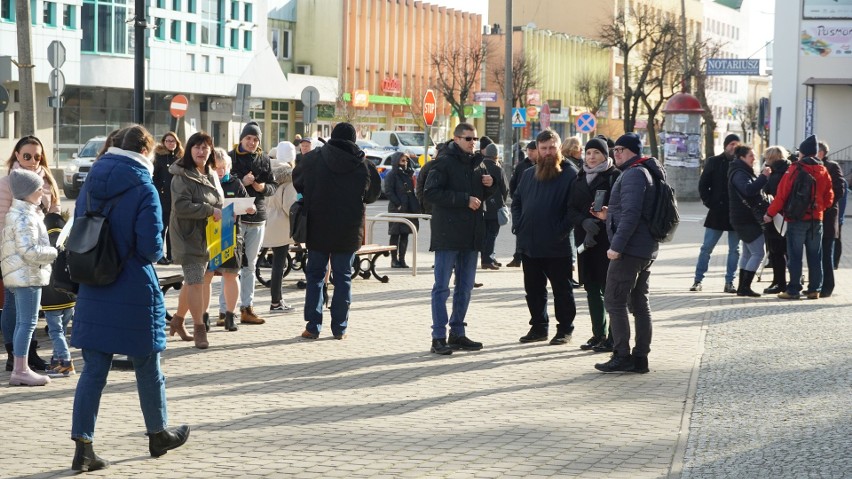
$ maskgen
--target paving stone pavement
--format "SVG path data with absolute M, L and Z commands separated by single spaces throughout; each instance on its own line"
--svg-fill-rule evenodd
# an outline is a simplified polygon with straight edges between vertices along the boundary
M 428 253 L 428 222 L 422 222 L 418 277 L 389 267 L 389 259 L 380 260 L 380 269 L 390 276 L 390 283 L 356 279 L 348 339 L 335 342 L 326 328 L 317 342 L 298 339 L 304 324 L 301 313 L 268 315 L 265 326 L 242 326 L 239 332 L 210 331 L 211 349 L 202 352 L 172 337 L 163 356 L 171 423 L 193 425 L 188 444 L 157 459 L 149 458 L 133 373 L 113 370 L 102 401 L 94 449 L 114 464 L 87 476 L 117 478 L 252 477 L 435 477 L 458 478 L 522 477 L 645 478 L 678 477 L 847 477 L 851 476 L 850 367 L 844 353 L 852 338 L 847 314 L 850 294 L 840 286 L 829 300 L 786 302 L 772 298 L 744 299 L 722 293 L 724 254 L 714 255 L 703 293 L 688 293 L 702 234 L 700 203 L 681 204 L 684 221 L 673 243 L 664 245 L 651 277 L 654 330 L 649 375 L 603 375 L 592 367 L 606 357 L 577 349 L 592 334 L 584 295 L 580 293 L 573 345 L 518 344 L 528 327 L 520 269 L 505 268 L 476 275 L 485 287 L 475 290 L 467 319 L 469 336 L 486 344 L 484 350 L 441 357 L 429 354 L 431 257 Z M 0 373 L 0 417 L 9 429 L 0 454 L 0 478 L 44 478 L 69 476 L 73 447 L 69 435 L 75 378 L 57 380 L 43 388 L 8 387 L 8 373 Z M 514 239 L 505 227 L 498 238 L 498 255 L 505 265 L 514 249 Z M 285 299 L 301 307 L 304 293 L 294 288 L 298 273 L 285 278 Z M 267 311 L 270 293 L 259 285 L 255 302 L 258 313 Z M 844 259 L 837 284 L 849 284 L 849 261 Z M 50 341 L 40 329 L 41 355 L 48 355 Z M 376 241 L 386 241 L 384 224 L 375 226 Z M 178 295 L 170 291 L 166 304 L 173 310 Z M 370 206 L 371 213 L 385 211 L 384 203 Z M 83 367 L 78 350 L 73 350 L 78 370 Z

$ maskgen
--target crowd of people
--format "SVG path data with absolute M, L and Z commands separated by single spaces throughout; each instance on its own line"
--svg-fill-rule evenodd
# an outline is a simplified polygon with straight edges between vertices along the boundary
M 603 372 L 648 373 L 652 333 L 648 283 L 660 244 L 649 228 L 655 201 L 666 171 L 657 159 L 643 156 L 640 136 L 630 132 L 614 140 L 597 135 L 582 146 L 577 138 L 562 140 L 556 132 L 544 130 L 522 151 L 510 178 L 490 137 L 478 137 L 474 125 L 461 122 L 414 179 L 415 158 L 397 151 L 385 180 L 357 145 L 354 125 L 337 123 L 328 141 L 281 141 L 269 155 L 262 150 L 260 125 L 248 122 L 230 152 L 218 147 L 206 132 L 193 133 L 184 144 L 173 131 L 162 136 L 159 145 L 141 124 L 111 132 L 76 201 L 74 218 L 98 209 L 108 218 L 110 234 L 123 261 L 118 279 L 107 285 L 80 284 L 76 293 L 56 287 L 51 272 L 62 256 L 55 243 L 66 221 L 42 143 L 33 135 L 19 139 L 7 163 L 7 175 L 0 179 L 0 254 L 3 282 L 2 330 L 11 385 L 44 386 L 52 379 L 76 375 L 65 330 L 74 321 L 70 344 L 81 350 L 85 365 L 75 391 L 71 437 L 76 442 L 73 470 L 98 470 L 109 465 L 93 451 L 96 417 L 114 355 L 126 355 L 134 368 L 151 456 L 157 457 L 187 442 L 190 426 L 170 427 L 160 355 L 174 334 L 201 350 L 209 348 L 209 309 L 214 277 L 222 277 L 217 325 L 232 333 L 242 324 L 265 324 L 254 307 L 254 271 L 261 246 L 273 251 L 270 313 L 297 311 L 282 298 L 282 277 L 289 246 L 294 244 L 290 210 L 299 205 L 307 223 L 303 340 L 319 339 L 328 303 L 331 335 L 339 341 L 347 337 L 355 255 L 363 243 L 366 206 L 385 192 L 388 212 L 410 216 L 411 223 L 388 223 L 393 268 L 406 268 L 407 242 L 420 214 L 431 214 L 430 250 L 434 252 L 434 282 L 431 292 L 432 354 L 482 350 L 483 343 L 468 338 L 466 317 L 478 270 L 500 270 L 494 244 L 511 211 L 511 232 L 516 236 L 514 256 L 506 267 L 521 267 L 530 328 L 518 341 L 571 344 L 577 310 L 574 289 L 584 287 L 593 335 L 578 348 L 612 355 L 594 367 Z M 766 149 L 764 167 L 756 173 L 754 150 L 731 134 L 724 141 L 724 154 L 706 159 L 699 185 L 702 200 L 709 209 L 692 291 L 701 291 L 714 246 L 727 231 L 729 247 L 724 292 L 759 298 L 751 286 L 767 251 L 774 281 L 764 292 L 786 299 L 826 297 L 832 295 L 847 186 L 837 164 L 827 159 L 828 146 L 811 136 L 801 143 L 795 157 L 778 145 Z M 234 216 L 236 252 L 222 264 L 211 264 L 206 233 L 208 223 L 221 221 L 226 207 L 240 199 L 253 199 Z M 177 309 L 168 324 L 155 265 L 180 264 L 183 275 Z M 41 309 L 45 314 L 53 349 L 49 362 L 39 358 L 33 335 Z M 801 215 L 792 216 L 790 204 L 805 173 L 813 180 L 813 197 Z M 548 310 L 548 282 L 553 295 L 556 326 L 551 338 Z M 802 293 L 802 249 L 808 262 L 808 285 Z M 121 322 L 102 312 L 122 310 Z M 186 314 L 192 315 L 192 330 L 187 329 Z

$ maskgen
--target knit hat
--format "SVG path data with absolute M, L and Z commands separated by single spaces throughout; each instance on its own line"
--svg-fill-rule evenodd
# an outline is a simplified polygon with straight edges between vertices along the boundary
M 356 131 L 353 125 L 345 122 L 341 122 L 336 125 L 332 131 L 331 135 L 331 139 L 344 140 L 350 141 L 354 143 L 357 139 Z
M 800 144 L 799 149 L 800 154 L 804 157 L 811 157 L 816 155 L 818 150 L 818 140 L 816 135 L 812 135 L 808 137 Z
M 251 121 L 245 125 L 240 135 L 240 142 L 244 138 L 249 135 L 255 136 L 260 140 L 262 135 L 261 130 L 257 122 Z
M 727 148 L 728 144 L 735 141 L 739 143 L 741 140 L 739 136 L 733 133 L 726 136 L 723 143 L 723 148 Z
M 535 140 L 531 141 L 526 145 L 526 149 L 529 150 L 535 150 L 537 149 L 537 145 Z
M 595 137 L 588 141 L 585 146 L 585 151 L 591 149 L 595 149 L 601 152 L 605 157 L 608 156 L 608 145 L 603 139 Z
M 491 138 L 487 136 L 482 136 L 479 141 L 479 149 L 481 150 L 485 149 L 488 145 L 493 144 L 493 140 L 489 139 Z
M 483 155 L 485 158 L 489 158 L 496 159 L 499 155 L 499 151 L 496 145 L 492 143 L 489 143 L 485 148 Z
M 642 144 L 640 137 L 636 133 L 630 132 L 619 137 L 615 143 L 615 146 L 621 146 L 627 149 L 636 154 L 641 154 Z
M 26 169 L 19 168 L 12 171 L 9 176 L 12 194 L 15 199 L 24 200 L 33 193 L 43 187 L 44 181 L 39 175 Z
M 292 162 L 295 158 L 295 147 L 292 142 L 286 141 L 281 141 L 277 147 L 276 158 L 279 162 L 284 163 L 288 163 Z
M 593 137 L 595 138 L 603 140 L 607 144 L 608 148 L 611 148 L 615 146 L 615 144 L 612 139 L 602 134 L 600 134 Z

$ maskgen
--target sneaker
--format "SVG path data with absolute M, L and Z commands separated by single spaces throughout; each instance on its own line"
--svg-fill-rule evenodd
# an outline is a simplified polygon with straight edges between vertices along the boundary
M 613 342 L 612 338 L 607 338 L 592 348 L 594 352 L 613 352 Z
M 547 330 L 543 330 L 535 328 L 531 328 L 529 332 L 526 335 L 519 338 L 519 342 L 523 343 L 527 343 L 543 341 L 547 340 L 548 334 Z
M 70 359 L 68 360 L 60 360 L 56 366 L 47 371 L 47 375 L 52 378 L 68 377 L 73 376 L 76 374 L 73 363 Z
M 483 349 L 483 344 L 479 342 L 475 342 L 471 340 L 467 337 L 463 335 L 461 336 L 456 336 L 450 333 L 447 343 L 449 347 L 455 350 L 476 351 Z
M 508 267 L 520 267 L 521 265 L 521 261 L 512 259 L 513 260 L 506 265 Z
M 246 324 L 264 324 L 265 320 L 254 313 L 252 305 L 241 309 L 240 322 Z
M 622 355 L 613 354 L 608 362 L 595 364 L 594 366 L 597 370 L 608 373 L 613 372 L 633 372 L 635 367 L 634 358 L 630 355 L 620 356 Z
M 689 289 L 689 291 L 696 292 L 702 291 L 702 283 L 700 282 L 695 282 Z
M 592 350 L 596 346 L 601 343 L 605 341 L 605 338 L 601 337 L 593 336 L 585 343 L 580 345 L 580 349 L 585 351 Z
M 819 298 L 820 296 L 820 292 L 818 291 L 805 291 L 804 294 L 808 300 L 815 300 Z
M 446 339 L 432 339 L 432 342 L 430 352 L 435 354 L 442 355 L 451 355 L 453 351 L 451 347 L 447 345 Z
M 319 334 L 312 333 L 306 329 L 301 334 L 301 338 L 306 339 L 314 340 L 318 339 L 319 335 Z
M 780 293 L 776 296 L 780 299 L 795 300 L 801 299 L 799 294 L 792 294 L 785 291 Z
M 549 344 L 552 345 L 563 345 L 571 343 L 572 335 L 568 334 L 561 332 L 557 332 L 555 336 L 551 340 Z
M 276 305 L 270 304 L 269 312 L 274 312 L 293 313 L 299 310 L 293 306 L 283 302 Z
M 729 293 L 736 294 L 738 290 L 734 287 L 733 283 L 726 283 L 723 290 L 724 293 Z
M 222 312 L 220 312 L 219 315 L 216 325 L 220 327 L 225 325 L 225 319 L 226 313 Z

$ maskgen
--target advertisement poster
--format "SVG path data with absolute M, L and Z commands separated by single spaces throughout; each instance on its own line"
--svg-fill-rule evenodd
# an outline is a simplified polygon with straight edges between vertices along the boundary
M 803 29 L 800 38 L 800 51 L 803 56 L 839 57 L 852 57 L 852 21 L 848 22 L 828 22 L 810 26 Z
M 221 221 L 216 221 L 211 217 L 208 218 L 206 229 L 207 248 L 209 253 L 210 261 L 208 266 L 211 271 L 215 270 L 222 264 L 234 256 L 235 252 L 236 238 L 236 230 L 234 220 L 234 205 L 230 204 L 222 209 L 222 217 Z
M 815 19 L 826 18 L 852 18 L 852 0 L 803 0 L 803 18 L 811 18 Z

